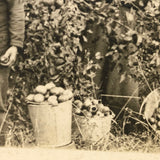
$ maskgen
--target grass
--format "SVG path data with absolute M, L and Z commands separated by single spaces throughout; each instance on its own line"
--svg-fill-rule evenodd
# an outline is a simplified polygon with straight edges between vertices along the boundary
M 151 136 L 147 137 L 147 133 L 145 139 L 142 139 L 139 134 L 131 135 L 126 135 L 114 136 L 111 134 L 107 140 L 105 138 L 96 144 L 89 144 L 82 140 L 80 135 L 75 138 L 75 142 L 77 149 L 86 150 L 106 151 L 110 151 L 123 152 L 127 151 L 131 152 L 135 152 L 152 153 L 156 153 L 160 151 L 160 144 L 159 140 L 152 139 L 152 137 Z

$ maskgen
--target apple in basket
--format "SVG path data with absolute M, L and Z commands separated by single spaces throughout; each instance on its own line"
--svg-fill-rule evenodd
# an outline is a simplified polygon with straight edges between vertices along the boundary
M 73 103 L 75 114 L 82 116 L 85 116 L 89 118 L 99 117 L 100 118 L 111 116 L 113 119 L 114 115 L 114 114 L 108 106 L 104 106 L 100 101 L 96 99 L 91 97 L 88 97 L 83 100 L 84 101 L 77 99 L 76 101 L 75 99 Z
M 71 90 L 62 88 L 62 87 L 57 86 L 52 82 L 48 82 L 47 84 L 43 85 L 39 85 L 34 89 L 33 93 L 29 94 L 26 98 L 26 101 L 29 103 L 34 103 L 32 104 L 36 103 L 41 104 L 43 103 L 48 104 L 53 106 L 57 106 L 58 104 L 72 99 L 73 98 L 73 94 Z

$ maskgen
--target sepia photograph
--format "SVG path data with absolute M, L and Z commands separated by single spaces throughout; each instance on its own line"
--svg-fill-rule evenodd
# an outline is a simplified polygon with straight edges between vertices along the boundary
M 2 160 L 11 159 L 20 160 L 31 159 L 46 160 L 55 159 L 74 160 L 107 159 L 114 160 L 121 159 L 125 160 L 160 159 L 160 0 L 0 0 L 0 152 Z

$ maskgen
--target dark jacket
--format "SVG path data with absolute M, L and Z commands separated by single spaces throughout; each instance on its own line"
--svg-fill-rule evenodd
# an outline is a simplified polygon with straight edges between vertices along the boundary
M 0 0 L 0 51 L 7 49 L 10 46 L 16 46 L 21 48 L 23 47 L 24 35 L 24 31 L 25 25 L 24 18 L 25 16 L 24 11 L 23 0 Z

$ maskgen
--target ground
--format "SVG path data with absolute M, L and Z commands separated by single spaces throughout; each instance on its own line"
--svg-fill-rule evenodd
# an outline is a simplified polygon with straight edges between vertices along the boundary
M 1 159 L 4 160 L 12 159 L 13 160 L 26 160 L 30 159 L 30 160 L 34 159 L 42 160 L 40 159 L 47 160 L 59 159 L 68 160 L 76 160 L 74 159 L 81 160 L 88 160 L 93 159 L 91 160 L 103 159 L 118 160 L 116 159 L 131 160 L 148 160 L 146 159 L 153 160 L 159 160 L 160 154 L 143 153 L 125 152 L 102 152 L 88 151 L 70 150 L 56 150 L 52 148 L 48 149 L 44 148 L 22 148 L 24 149 L 16 148 L 0 148 Z

